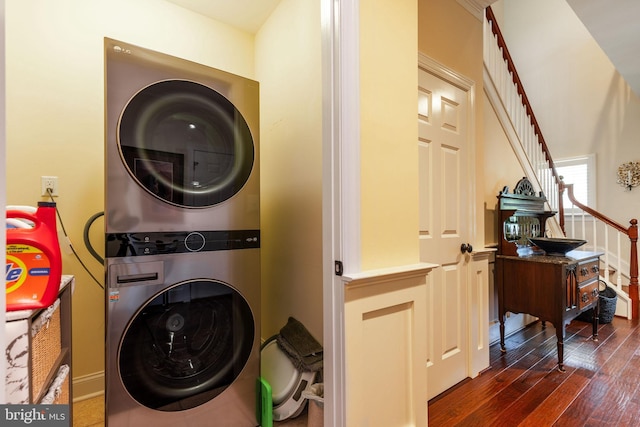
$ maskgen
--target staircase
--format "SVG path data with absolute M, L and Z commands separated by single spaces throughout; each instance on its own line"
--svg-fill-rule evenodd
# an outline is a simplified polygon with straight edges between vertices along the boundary
M 604 252 L 600 268 L 601 278 L 618 293 L 616 316 L 638 319 L 638 258 L 637 249 L 638 231 L 636 219 L 631 219 L 626 227 L 574 199 L 572 185 L 565 185 L 556 170 L 550 153 L 492 11 L 491 7 L 487 7 L 484 31 L 484 89 L 526 175 L 536 190 L 543 193 L 548 199 L 548 209 L 558 213 L 546 223 L 552 236 L 576 238 L 587 240 L 586 249 Z M 565 190 L 572 205 L 566 216 L 562 196 Z

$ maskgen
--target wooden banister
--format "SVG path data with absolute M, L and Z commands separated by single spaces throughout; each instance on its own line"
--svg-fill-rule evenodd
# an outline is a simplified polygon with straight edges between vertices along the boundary
M 630 265 L 630 272 L 629 295 L 632 302 L 632 319 L 638 319 L 639 315 L 639 302 L 640 296 L 639 292 L 638 271 L 638 254 L 637 250 L 638 230 L 637 219 L 633 219 L 630 221 L 631 225 L 629 231 L 629 237 L 631 242 Z
M 564 184 L 563 182 L 562 186 L 567 190 L 567 194 L 569 199 L 573 205 L 579 208 L 594 217 L 619 231 L 629 236 L 629 229 L 620 224 L 604 215 L 589 207 L 581 203 L 575 199 L 573 191 L 573 184 Z
M 513 83 L 516 85 L 518 94 L 521 96 L 522 103 L 533 127 L 535 133 L 538 137 L 538 141 L 547 161 L 557 184 L 561 181 L 552 159 L 551 155 L 530 104 L 522 83 L 516 70 L 514 63 L 507 47 L 506 43 L 497 23 L 495 16 L 490 6 L 486 7 L 486 19 L 492 23 L 491 28 L 493 33 L 496 37 L 498 45 L 502 50 L 503 58 L 506 62 L 509 71 L 512 75 Z M 563 212 L 559 211 L 561 217 Z
M 632 302 L 632 318 L 637 319 L 639 315 L 639 304 L 640 300 L 638 274 L 638 252 L 637 248 L 638 236 L 638 223 L 637 219 L 630 219 L 630 227 L 625 227 L 617 222 L 597 211 L 581 203 L 575 199 L 573 191 L 573 184 L 565 184 L 561 182 L 561 186 L 560 194 L 565 188 L 567 191 L 567 195 L 572 204 L 590 215 L 622 233 L 626 235 L 630 240 L 629 277 L 629 296 Z

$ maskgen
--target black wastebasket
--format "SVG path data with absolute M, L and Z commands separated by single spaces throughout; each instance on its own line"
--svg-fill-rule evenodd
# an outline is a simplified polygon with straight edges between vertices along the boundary
M 615 290 L 607 285 L 603 280 L 599 280 L 599 323 L 603 324 L 606 323 L 610 323 L 615 315 L 617 299 L 617 294 Z M 578 317 L 578 319 L 587 322 L 591 322 L 593 317 L 593 308 L 582 313 Z

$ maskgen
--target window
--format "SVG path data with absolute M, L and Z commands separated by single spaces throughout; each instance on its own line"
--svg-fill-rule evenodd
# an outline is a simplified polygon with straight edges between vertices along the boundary
M 575 199 L 579 202 L 592 208 L 596 209 L 596 181 L 595 154 L 564 159 L 555 161 L 555 166 L 558 173 L 563 178 L 564 184 L 573 184 L 573 192 Z M 565 191 L 563 200 L 565 211 L 571 212 L 572 208 L 572 204 L 568 198 L 567 192 Z

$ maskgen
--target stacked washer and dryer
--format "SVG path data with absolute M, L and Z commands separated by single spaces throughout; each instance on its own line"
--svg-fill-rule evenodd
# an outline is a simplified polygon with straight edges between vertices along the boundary
M 106 279 L 106 424 L 113 427 L 138 426 L 256 426 L 256 382 L 259 376 L 260 324 L 259 107 L 259 88 L 257 82 L 208 67 L 110 39 L 105 39 L 106 83 Z

